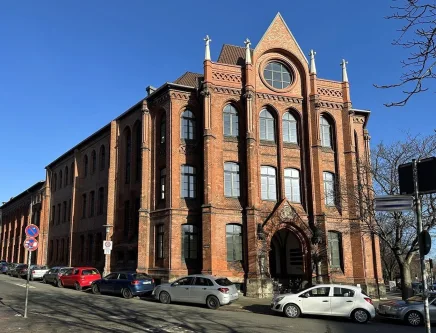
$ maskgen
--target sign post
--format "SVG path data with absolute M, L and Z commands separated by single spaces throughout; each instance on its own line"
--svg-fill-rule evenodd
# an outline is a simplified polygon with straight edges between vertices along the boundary
M 39 236 L 39 229 L 36 225 L 30 224 L 25 228 L 25 232 L 27 237 L 23 244 L 24 248 L 28 250 L 27 275 L 26 286 L 25 307 L 24 314 L 24 318 L 27 318 L 28 302 L 29 282 L 30 276 L 31 256 L 32 252 L 36 250 L 38 247 L 38 242 L 35 237 Z

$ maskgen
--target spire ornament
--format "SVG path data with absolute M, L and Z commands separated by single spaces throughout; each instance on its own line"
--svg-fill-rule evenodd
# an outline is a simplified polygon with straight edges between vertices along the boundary
M 205 39 L 204 37 L 205 45 L 205 60 L 211 60 L 210 53 L 210 46 L 209 46 L 211 41 L 212 41 L 208 35 L 206 35 Z
M 346 59 L 342 59 L 342 61 L 340 65 L 341 65 L 342 69 L 342 81 L 344 82 L 348 82 L 348 78 L 346 66 L 348 63 L 349 62 L 344 60 Z
M 315 58 L 316 52 L 312 49 L 309 54 L 310 58 L 310 63 L 309 74 L 317 74 L 315 62 Z
M 251 58 L 251 54 L 250 47 L 251 43 L 249 39 L 247 38 L 244 42 L 244 43 L 246 47 L 246 51 L 245 62 L 246 64 L 250 64 L 252 63 Z

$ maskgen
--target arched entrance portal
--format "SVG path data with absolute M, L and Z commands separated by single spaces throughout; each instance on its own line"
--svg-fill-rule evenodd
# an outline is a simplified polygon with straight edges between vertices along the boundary
M 270 277 L 279 281 L 285 288 L 289 288 L 294 291 L 300 289 L 303 281 L 307 281 L 306 275 L 305 260 L 303 253 L 303 247 L 300 240 L 295 233 L 287 229 L 280 229 L 275 233 L 271 239 L 269 258 Z

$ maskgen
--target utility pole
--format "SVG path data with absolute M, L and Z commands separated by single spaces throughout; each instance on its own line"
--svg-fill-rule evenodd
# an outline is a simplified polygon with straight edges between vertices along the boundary
M 422 219 L 421 204 L 421 200 L 419 195 L 418 182 L 418 176 L 417 163 L 416 158 L 412 160 L 413 173 L 414 195 L 415 203 L 415 207 L 417 222 L 417 230 L 419 242 L 421 242 L 421 238 L 420 235 L 423 230 Z M 424 310 L 425 323 L 426 333 L 431 333 L 431 327 L 429 311 L 428 295 L 427 278 L 425 263 L 425 254 L 421 252 L 422 246 L 420 246 L 420 258 L 421 272 L 423 288 Z

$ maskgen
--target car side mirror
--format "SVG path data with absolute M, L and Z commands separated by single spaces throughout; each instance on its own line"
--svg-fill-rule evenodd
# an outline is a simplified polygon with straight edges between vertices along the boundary
M 308 298 L 309 297 L 307 293 L 303 293 L 305 294 L 301 294 L 300 297 L 304 298 Z

